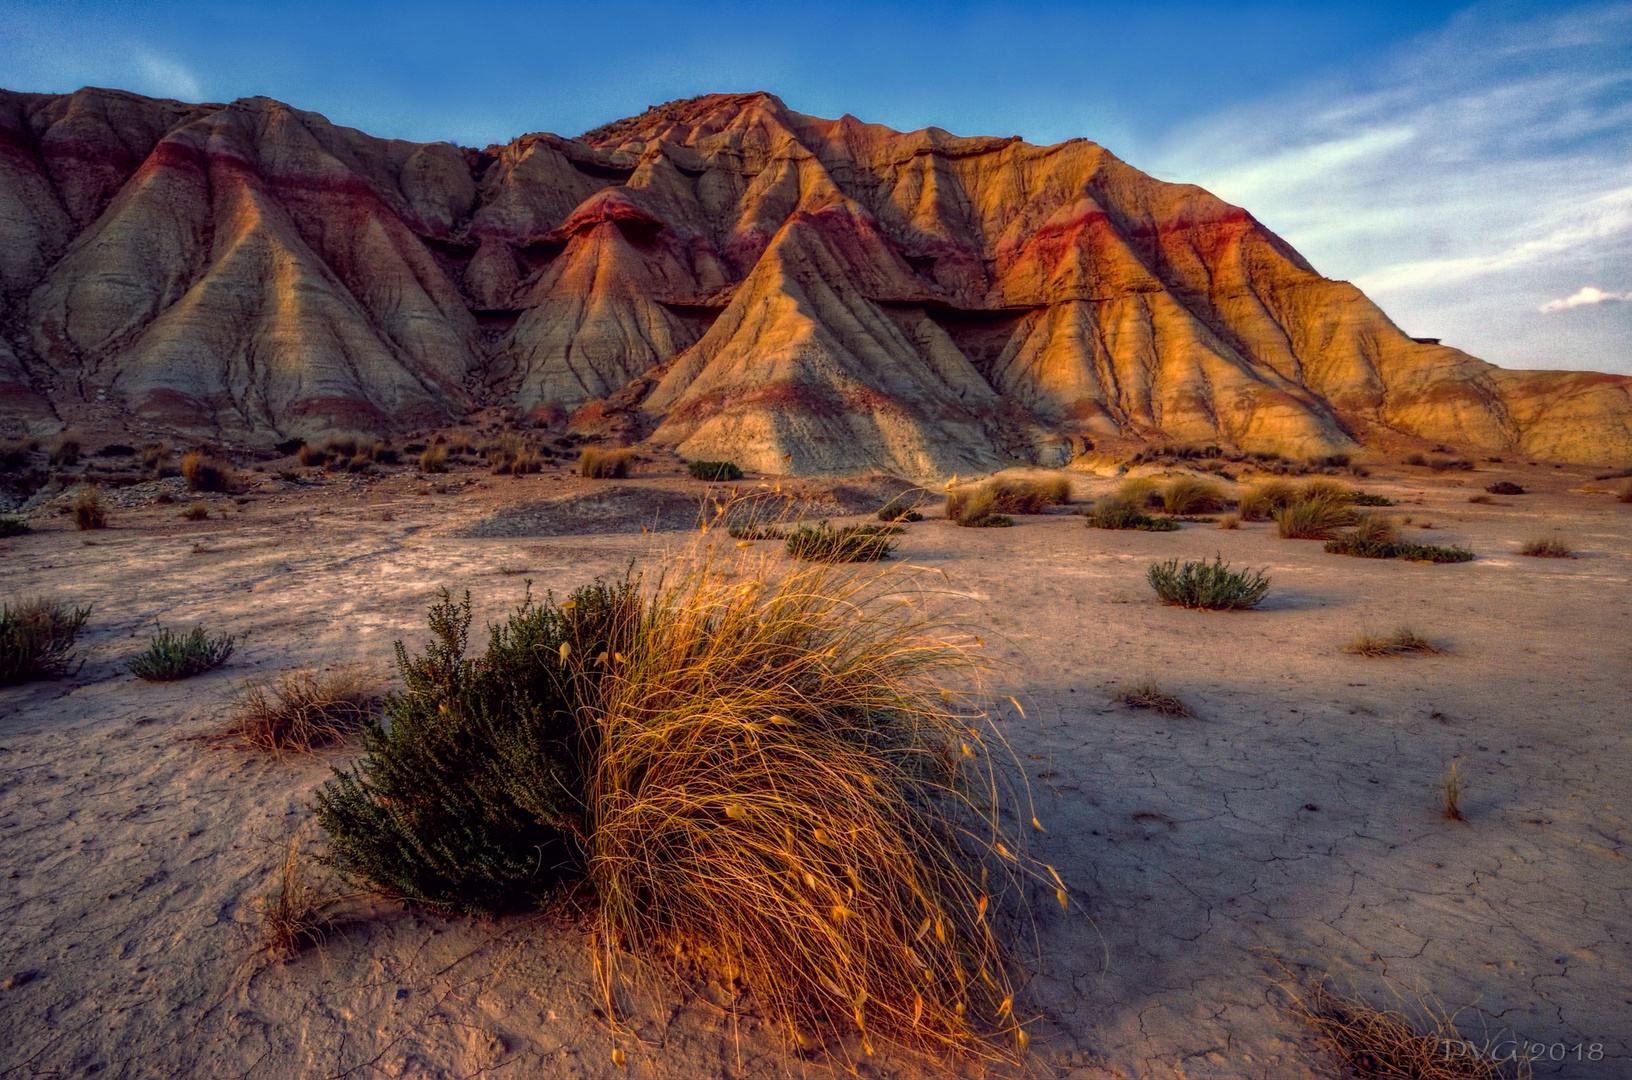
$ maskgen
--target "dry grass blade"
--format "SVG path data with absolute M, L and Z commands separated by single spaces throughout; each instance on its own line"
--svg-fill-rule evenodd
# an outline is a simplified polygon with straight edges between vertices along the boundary
M 252 746 L 278 755 L 285 752 L 306 753 L 344 741 L 356 735 L 376 708 L 379 700 L 372 684 L 359 668 L 348 666 L 321 672 L 293 671 L 245 683 L 238 715 L 226 732 L 242 738 Z
M 277 884 L 274 891 L 257 899 L 255 907 L 261 923 L 260 946 L 262 951 L 277 959 L 290 960 L 305 946 L 321 941 L 330 923 L 325 911 L 344 897 L 336 896 L 329 890 L 311 882 L 307 875 L 307 864 L 300 851 L 299 837 L 288 842 L 279 866 Z
M 1408 628 L 1400 628 L 1391 634 L 1385 635 L 1369 631 L 1362 632 L 1345 645 L 1342 651 L 1350 654 L 1373 658 L 1395 657 L 1409 654 L 1424 655 L 1435 655 L 1444 652 L 1443 648 Z
M 1341 996 L 1323 985 L 1293 999 L 1305 1020 L 1320 1030 L 1339 1058 L 1358 1076 L 1388 1080 L 1526 1080 L 1531 1076 L 1530 1062 L 1519 1052 L 1523 1043 L 1459 1031 L 1455 1017 L 1432 1003 L 1424 1003 L 1419 1011 L 1424 1015 L 1417 1021 L 1401 1012 L 1376 1009 L 1357 996 Z
M 600 903 L 603 976 L 609 982 L 619 945 L 651 959 L 678 956 L 742 977 L 761 1007 L 803 1045 L 855 1032 L 943 1053 L 992 1053 L 982 1030 L 1016 1030 L 1005 955 L 991 924 L 1016 869 L 1014 841 L 1002 842 L 976 714 L 945 704 L 945 680 L 967 678 L 973 661 L 944 632 L 899 599 L 899 572 L 859 575 L 824 565 L 803 565 L 775 580 L 707 562 L 653 601 L 640 637 L 597 710 L 601 748 L 590 787 L 589 875 Z
M 1181 697 L 1162 690 L 1153 678 L 1148 677 L 1133 685 L 1117 688 L 1112 694 L 1112 700 L 1136 708 L 1153 710 L 1164 716 L 1195 717 L 1194 713 Z
M 1441 807 L 1445 816 L 1452 820 L 1465 820 L 1461 807 L 1462 801 L 1466 794 L 1466 785 L 1460 773 L 1459 762 L 1452 761 L 1439 787 Z

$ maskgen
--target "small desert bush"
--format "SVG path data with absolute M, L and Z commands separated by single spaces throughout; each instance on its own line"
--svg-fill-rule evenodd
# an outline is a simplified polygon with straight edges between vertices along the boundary
M 1344 645 L 1342 651 L 1350 654 L 1373 658 L 1392 657 L 1407 655 L 1434 655 L 1445 651 L 1439 646 L 1408 628 L 1401 628 L 1390 634 L 1384 634 L 1366 631 L 1359 634 Z
M 1085 516 L 1085 522 L 1089 528 L 1117 530 L 1172 531 L 1179 529 L 1179 523 L 1172 517 L 1152 517 L 1139 508 L 1137 504 L 1121 493 L 1100 498 Z
M 443 445 L 433 444 L 425 448 L 420 454 L 416 463 L 418 471 L 425 474 L 444 473 L 448 471 L 446 461 L 447 453 Z
M 182 466 L 182 474 L 191 490 L 209 492 L 227 491 L 231 484 L 231 470 L 229 466 L 201 451 L 195 450 L 185 455 Z
M 1164 716 L 1193 717 L 1194 713 L 1181 697 L 1162 690 L 1153 678 L 1148 677 L 1135 684 L 1116 688 L 1111 695 L 1112 700 L 1135 708 L 1152 710 Z
M 69 607 L 54 599 L 36 598 L 0 606 L 0 685 L 13 685 L 36 679 L 55 678 L 67 673 L 73 663 L 72 649 L 76 638 L 91 614 L 91 606 Z
M 901 522 L 916 522 L 923 520 L 923 514 L 916 509 L 924 500 L 924 493 L 916 489 L 898 494 L 876 512 L 877 520 L 888 523 Z
M 1219 522 L 1219 528 L 1226 530 L 1237 530 L 1240 528 L 1241 518 L 1239 514 L 1227 514 Z
M 347 472 L 357 474 L 374 472 L 374 461 L 367 453 L 357 453 L 345 461 L 345 468 Z
M 221 635 L 211 638 L 200 624 L 183 636 L 162 627 L 151 640 L 148 649 L 128 661 L 126 666 L 137 678 L 147 681 L 172 681 L 192 677 L 225 665 L 234 650 L 235 638 L 230 635 Z
M 524 475 L 538 472 L 543 465 L 535 448 L 528 444 L 518 435 L 512 432 L 501 433 L 497 442 L 486 447 L 483 452 L 493 473 L 501 475 Z
M 356 438 L 331 438 L 325 442 L 323 449 L 327 457 L 342 460 L 355 456 L 358 450 L 358 444 Z
M 1472 460 L 1457 458 L 1432 458 L 1427 463 L 1429 468 L 1435 471 L 1472 471 L 1476 468 Z
M 1325 543 L 1324 550 L 1329 553 L 1365 558 L 1390 559 L 1427 563 L 1456 563 L 1470 561 L 1477 556 L 1467 547 L 1417 544 L 1398 539 L 1396 524 L 1380 516 L 1361 513 L 1353 529 L 1339 534 Z
M 1508 481 L 1499 481 L 1486 486 L 1485 490 L 1488 494 L 1513 496 L 1526 494 L 1525 490 L 1521 485 Z
M 1394 500 L 1382 495 L 1363 491 L 1354 491 L 1349 495 L 1349 500 L 1353 505 L 1371 507 L 1383 507 L 1395 505 Z
M 320 940 L 329 926 L 325 911 L 340 898 L 308 880 L 306 860 L 301 856 L 298 837 L 287 845 L 279 865 L 277 886 L 274 891 L 256 899 L 255 908 L 261 924 L 261 949 L 276 959 L 289 960 L 304 947 Z
M 1295 1006 L 1306 1022 L 1321 1032 L 1336 1055 L 1356 1077 L 1420 1080 L 1527 1080 L 1533 1073 L 1523 1040 L 1504 1038 L 1505 1034 L 1475 1036 L 1460 1030 L 1454 1017 L 1431 1003 L 1421 1003 L 1415 1018 L 1402 1012 L 1376 1009 L 1357 996 L 1339 995 L 1323 984 L 1301 994 L 1293 993 Z M 1518 1052 L 1507 1061 L 1508 1054 L 1486 1052 L 1493 1046 L 1511 1047 Z
M 1218 485 L 1195 477 L 1186 475 L 1175 478 L 1160 490 L 1163 508 L 1169 515 L 1192 515 L 1212 513 L 1226 508 L 1230 503 L 1228 496 Z
M 694 461 L 687 464 L 689 475 L 698 480 L 718 482 L 740 480 L 744 473 L 736 463 L 729 461 Z
M 209 519 L 209 508 L 207 504 L 201 501 L 192 503 L 182 510 L 180 516 L 189 521 L 199 521 Z
M 240 698 L 238 715 L 226 732 L 241 737 L 250 745 L 277 754 L 288 752 L 305 753 L 343 741 L 358 734 L 374 710 L 377 700 L 370 682 L 356 667 L 344 667 L 322 672 L 294 671 L 248 681 Z
M 301 465 L 308 467 L 322 466 L 328 460 L 328 454 L 319 448 L 302 443 L 297 452 L 297 456 Z
M 171 449 L 168 443 L 161 442 L 143 444 L 141 452 L 142 467 L 151 471 L 157 476 L 164 476 L 170 461 Z
M 82 488 L 72 504 L 73 515 L 77 529 L 82 531 L 103 529 L 107 527 L 109 519 L 109 507 L 95 485 Z
M 9 538 L 28 534 L 33 531 L 27 520 L 19 515 L 0 515 L 0 538 Z
M 628 476 L 632 465 L 633 452 L 626 449 L 605 451 L 592 447 L 585 447 L 580 451 L 579 470 L 581 477 L 596 479 L 620 479 Z
M 1176 559 L 1154 564 L 1147 571 L 1147 579 L 1161 600 L 1166 604 L 1188 608 L 1215 610 L 1249 609 L 1258 606 L 1269 589 L 1269 579 L 1260 571 L 1235 572 L 1218 556 L 1212 564 L 1205 561 L 1190 561 L 1182 564 Z
M 793 558 L 806 561 L 836 563 L 878 561 L 889 557 L 897 543 L 889 537 L 901 532 L 901 528 L 876 525 L 851 525 L 835 529 L 820 521 L 816 526 L 802 526 L 789 533 L 785 541 L 787 554 Z
M 1559 537 L 1546 537 L 1527 540 L 1520 549 L 1520 555 L 1548 558 L 1575 558 L 1575 552 L 1568 542 Z

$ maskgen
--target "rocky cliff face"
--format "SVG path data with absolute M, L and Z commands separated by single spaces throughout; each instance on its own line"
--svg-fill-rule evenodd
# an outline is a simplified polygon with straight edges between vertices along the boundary
M 503 401 L 543 424 L 618 410 L 655 443 L 773 473 L 888 471 L 923 478 L 1023 461 L 1062 463 L 1084 445 L 1163 440 L 1305 455 L 1338 451 L 1397 432 L 1472 448 L 1595 463 L 1632 462 L 1632 379 L 1585 373 L 1503 371 L 1451 348 L 1414 342 L 1352 285 L 1327 279 L 1247 213 L 1195 187 L 1157 182 L 1086 140 L 1048 147 L 802 116 L 769 94 L 715 95 L 664 105 L 573 139 L 533 134 L 484 151 L 377 139 L 265 98 L 196 106 L 91 88 L 64 97 L 0 92 L 0 424 L 46 431 L 91 417 L 245 441 L 422 427 Z

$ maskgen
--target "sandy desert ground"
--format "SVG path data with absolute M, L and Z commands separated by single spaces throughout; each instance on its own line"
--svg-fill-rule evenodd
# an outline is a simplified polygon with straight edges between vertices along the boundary
M 1536 1075 L 1632 1077 L 1632 507 L 1590 490 L 1590 470 L 1483 464 L 1475 474 L 1382 468 L 1363 486 L 1397 498 L 1431 541 L 1470 543 L 1481 556 L 1471 564 L 1432 566 L 1336 557 L 1256 523 L 1231 532 L 1200 523 L 1170 534 L 1089 531 L 1076 516 L 1023 517 L 1013 529 L 960 529 L 935 516 L 908 528 L 900 556 L 946 574 L 946 598 L 987 628 L 1000 689 L 1026 706 L 1003 730 L 1028 770 L 1044 826 L 1035 852 L 1061 870 L 1087 914 L 1038 906 L 1039 947 L 1028 956 L 1041 1076 L 1334 1076 L 1338 1066 L 1278 988 L 1288 977 L 1331 970 L 1382 1005 L 1389 987 L 1435 995 L 1464 1022 L 1567 1048 Z M 598 1008 L 586 934 L 569 920 L 442 918 L 358 896 L 323 943 L 282 964 L 256 958 L 256 898 L 269 891 L 284 841 L 313 833 L 310 797 L 346 752 L 276 761 L 217 738 L 246 675 L 354 661 L 388 679 L 393 641 L 424 642 L 424 611 L 439 586 L 471 590 L 481 622 L 519 601 L 525 579 L 560 593 L 689 542 L 678 532 L 569 535 L 603 520 L 628 531 L 645 505 L 682 517 L 705 487 L 674 475 L 620 481 L 622 504 L 547 503 L 607 486 L 556 472 L 516 479 L 469 470 L 433 487 L 409 473 L 374 480 L 329 476 L 297 485 L 256 473 L 245 503 L 214 495 L 210 520 L 183 522 L 177 504 L 121 508 L 108 531 L 75 533 L 67 517 L 36 516 L 37 533 L 0 542 L 0 595 L 48 594 L 95 605 L 77 675 L 0 690 L 0 1076 L 419 1077 L 613 1076 L 613 1036 Z M 624 1047 L 629 1076 L 706 1077 L 843 1074 L 842 1062 L 794 1055 L 724 987 L 709 984 L 647 1000 Z M 1143 579 L 1153 559 L 1213 556 L 1268 569 L 1274 588 L 1260 611 L 1218 615 L 1161 607 Z M 241 635 L 229 667 L 179 684 L 140 684 L 122 669 L 158 621 Z M 1339 651 L 1356 632 L 1406 624 L 1445 645 L 1443 656 L 1368 661 Z M 1166 719 L 1112 703 L 1112 686 L 1149 674 L 1195 706 L 1197 719 Z M 1454 760 L 1469 780 L 1467 822 L 1443 818 L 1433 789 Z M 1521 558 L 1519 543 L 1557 530 L 1580 550 L 1576 559 Z M 925 1063 L 885 1052 L 855 1063 L 862 1076 L 920 1076 Z M 1503 477 L 1533 492 L 1473 506 L 1467 497 Z M 1110 489 L 1113 481 L 1077 476 L 1079 497 Z

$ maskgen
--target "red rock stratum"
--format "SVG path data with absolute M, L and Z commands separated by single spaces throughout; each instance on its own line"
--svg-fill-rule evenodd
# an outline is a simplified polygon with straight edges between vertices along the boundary
M 59 96 L 0 91 L 0 423 L 41 433 L 93 419 L 249 443 L 343 431 L 381 434 L 450 421 L 477 407 L 508 402 L 540 423 L 624 415 L 622 427 L 693 458 L 729 458 L 766 473 L 887 471 L 920 479 L 1026 461 L 1059 465 L 1084 446 L 1162 440 L 1302 455 L 1337 452 L 1398 435 L 1566 462 L 1632 464 L 1632 379 L 1601 374 L 1503 370 L 1452 348 L 1412 340 L 1353 285 L 1328 279 L 1248 213 L 1193 186 L 1158 182 L 1085 139 L 1039 148 L 1013 138 L 970 138 L 799 115 L 770 94 L 716 95 L 670 103 L 571 139 L 538 133 L 483 150 L 378 139 L 266 98 L 192 105 L 97 88 Z

